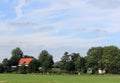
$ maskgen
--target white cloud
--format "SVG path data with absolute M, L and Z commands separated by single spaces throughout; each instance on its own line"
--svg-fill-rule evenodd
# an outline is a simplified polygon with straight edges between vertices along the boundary
M 84 51 L 82 52 L 85 56 L 85 52 L 88 51 L 86 50 L 92 46 L 97 46 L 102 45 L 102 41 L 106 40 L 108 38 L 106 37 L 89 38 L 77 38 L 70 36 L 53 36 L 49 35 L 49 33 L 36 33 L 32 34 L 27 34 L 23 36 L 7 35 L 9 36 L 1 36 L 0 39 L 1 40 L 0 43 L 1 48 L 0 49 L 6 48 L 5 49 L 9 48 L 9 52 L 8 50 L 4 51 L 8 53 L 5 54 L 10 54 L 10 52 L 13 48 L 18 47 L 22 48 L 23 51 L 25 51 L 25 54 L 29 54 L 34 56 L 37 57 L 39 56 L 37 55 L 41 50 L 46 49 L 51 53 L 58 59 L 56 60 L 60 59 L 60 58 L 64 51 L 77 52 L 79 52 Z M 0 51 L 1 54 L 3 52 L 1 51 Z M 5 56 L 7 57 L 8 55 L 3 56 L 5 57 Z M 57 53 L 57 58 L 56 56 Z
M 95 6 L 103 8 L 116 8 L 120 7 L 120 6 L 119 3 L 120 5 L 120 0 L 97 0 L 99 1 L 93 0 L 88 0 L 88 2 Z
M 23 12 L 22 9 L 25 5 L 26 4 L 26 0 L 19 0 L 18 4 L 15 8 L 17 17 L 17 19 L 22 17 L 23 16 Z
M 7 22 L 0 22 L 0 25 L 1 27 L 0 27 L 0 31 L 5 31 L 8 32 L 8 33 L 15 30 L 17 28 L 14 27 L 9 25 Z M 8 31 L 10 31 L 8 32 Z
M 80 9 L 78 8 L 83 8 L 85 6 L 85 2 L 77 0 L 75 2 L 74 0 L 70 1 L 66 0 L 67 1 L 60 0 L 56 0 L 58 1 L 54 0 L 51 1 L 41 1 L 47 4 L 48 3 L 50 4 L 43 8 L 40 7 L 36 9 L 34 7 L 30 9 L 27 9 L 27 8 L 26 6 L 25 10 L 29 10 L 28 12 L 24 13 L 25 14 L 20 13 L 22 15 L 19 15 L 19 13 L 18 14 L 19 16 L 22 16 L 22 18 L 18 19 L 24 21 L 24 20 L 31 21 L 36 20 L 36 18 L 38 22 L 38 18 L 41 19 L 46 19 L 46 20 L 50 18 L 52 19 L 53 17 L 54 19 L 54 16 L 51 18 L 51 15 L 50 14 L 61 11 L 62 10 L 73 9 L 73 10 L 77 8 Z M 30 7 L 31 3 L 35 3 L 36 2 L 40 4 L 42 2 L 37 0 L 33 1 L 34 0 L 31 1 L 27 0 L 29 1 L 26 0 L 26 2 L 22 2 L 22 1 L 20 2 L 27 4 L 28 8 L 29 8 L 29 5 Z M 22 9 L 23 8 L 24 10 L 24 5 L 22 4 L 21 3 L 19 7 L 19 4 L 16 8 L 18 11 L 18 13 L 20 9 L 20 12 L 22 12 L 21 8 Z M 63 14 L 67 15 L 63 12 L 63 13 L 60 12 L 59 14 L 61 15 L 65 15 Z M 56 17 L 60 17 L 59 16 L 57 13 Z
M 111 34 L 113 33 L 120 32 L 119 23 L 120 15 L 119 8 L 109 9 L 103 9 L 90 4 L 83 0 L 70 0 L 72 1 L 66 0 L 50 0 L 52 1 L 44 0 L 42 1 L 38 0 L 20 0 L 15 8 L 16 15 L 18 16 L 14 19 L 11 19 L 7 21 L 3 22 L 0 22 L 0 27 L 1 25 L 0 31 L 4 31 L 5 33 L 4 34 L 6 35 L 0 35 L 0 46 L 7 50 L 6 56 L 7 56 L 12 48 L 19 47 L 23 48 L 24 49 L 26 54 L 36 55 L 38 56 L 36 53 L 40 52 L 41 49 L 46 49 L 51 52 L 52 52 L 54 56 L 58 54 L 58 58 L 60 58 L 60 53 L 62 54 L 63 52 L 67 50 L 71 52 L 75 51 L 79 52 L 79 51 L 83 53 L 85 56 L 85 54 L 90 47 L 95 46 L 99 46 L 108 44 L 104 42 L 109 40 L 109 36 L 105 34 L 109 33 Z M 41 5 L 36 8 L 35 8 L 30 5 L 36 4 L 37 1 L 38 5 L 40 2 L 44 2 L 45 6 L 41 8 Z M 98 2 L 94 0 L 94 4 L 100 4 Z M 102 1 L 104 0 L 101 1 L 107 3 L 107 1 Z M 3 52 L 1 51 L 0 51 L 1 54 Z M 18 31 L 19 35 L 17 33 Z M 2 48 L 0 48 L 0 49 L 4 49 Z M 48 4 L 47 6 L 45 5 Z M 8 50 L 9 47 L 9 52 Z
M 116 24 L 118 25 L 111 25 L 104 29 L 106 32 L 111 33 L 119 33 L 120 31 L 120 24 Z
M 39 0 L 20 0 L 17 6 L 16 5 L 17 20 L 12 21 L 14 22 L 9 21 L 7 25 L 5 23 L 4 27 L 6 27 L 10 25 L 12 27 L 8 29 L 19 28 L 28 28 L 26 27 L 35 28 L 33 29 L 38 28 L 46 26 L 55 26 L 55 28 L 58 28 L 63 27 L 68 29 L 70 28 L 78 27 L 79 30 L 80 23 L 83 24 L 81 25 L 89 30 L 87 31 L 91 30 L 85 25 L 88 25 L 88 23 L 95 24 L 96 24 L 96 22 L 101 24 L 101 21 L 105 21 L 105 23 L 103 23 L 103 25 L 108 26 L 110 26 L 106 23 L 108 20 L 108 24 L 111 21 L 119 22 L 119 19 L 118 19 L 120 15 L 118 9 L 111 10 L 107 9 L 108 10 L 100 9 L 96 8 L 89 5 L 88 4 L 90 3 L 85 3 L 85 1 L 80 0 L 72 1 L 74 0 L 70 1 L 66 0 L 67 1 L 59 0 L 56 1 L 54 0 L 50 2 L 48 1 L 42 1 L 45 2 L 49 2 L 50 5 L 44 8 L 40 8 L 34 9 L 35 8 L 30 9 L 29 8 L 30 12 L 23 13 L 23 10 L 25 6 L 27 11 L 27 7 L 28 5 L 29 7 L 31 3 L 38 2 L 39 4 Z M 60 12 L 60 14 L 55 14 L 55 13 L 60 11 L 65 9 L 69 9 L 69 12 L 62 13 Z M 57 18 L 59 18 L 60 17 L 66 17 L 56 22 L 50 23 L 47 21 L 53 21 Z M 77 9 L 79 11 L 75 13 L 74 13 L 73 9 Z M 96 29 L 96 28 L 92 31 L 100 31 L 100 29 Z M 84 13 L 84 15 L 78 15 L 82 13 Z M 71 26 L 72 23 L 75 26 L 73 27 Z M 96 1 L 92 0 L 90 1 L 94 2 Z M 103 1 L 106 2 L 107 2 L 107 0 Z M 84 24 L 81 23 L 82 22 L 84 22 Z M 113 23 L 112 23 L 113 25 L 115 24 Z M 79 16 L 74 16 L 77 15 Z M 102 0 L 101 2 L 103 2 Z M 77 13 L 79 14 L 76 14 Z M 14 24 L 11 24 L 12 23 Z M 26 5 L 27 4 L 27 6 Z

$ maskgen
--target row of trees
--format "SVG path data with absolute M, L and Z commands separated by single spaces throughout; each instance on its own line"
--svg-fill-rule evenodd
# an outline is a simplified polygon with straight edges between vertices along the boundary
M 47 72 L 51 69 L 53 64 L 54 64 L 52 55 L 51 55 L 45 50 L 41 51 L 41 53 L 39 55 L 38 59 L 34 58 L 33 56 L 23 55 L 23 53 L 21 49 L 20 48 L 16 48 L 14 49 L 13 49 L 11 53 L 12 53 L 12 57 L 11 55 L 10 59 L 5 58 L 0 65 L 0 70 L 1 74 L 3 72 L 11 72 L 26 73 L 33 73 L 34 71 L 34 73 L 39 71 L 40 70 L 42 72 Z M 22 58 L 33 58 L 33 59 L 28 66 L 27 68 L 24 63 L 22 66 L 18 67 L 19 60 Z
M 86 59 L 87 61 L 86 66 L 92 68 L 95 72 L 99 69 L 98 68 L 104 69 L 108 72 L 106 73 L 112 73 L 116 74 L 120 73 L 120 49 L 118 47 L 114 46 L 107 46 L 105 47 L 94 47 L 90 49 L 89 50 L 87 54 Z
M 20 73 L 31 73 L 40 72 L 45 73 L 49 72 L 56 73 L 63 73 L 61 72 L 68 73 L 88 73 L 91 68 L 91 71 L 93 71 L 89 73 L 98 73 L 98 69 L 105 70 L 106 70 L 107 73 L 118 74 L 120 74 L 120 49 L 118 47 L 114 46 L 106 46 L 104 47 L 93 47 L 88 50 L 87 55 L 88 56 L 82 56 L 78 53 L 73 53 L 69 54 L 68 52 L 65 52 L 61 58 L 61 60 L 57 62 L 54 63 L 52 55 L 47 52 L 49 51 L 43 50 L 41 51 L 37 59 L 32 56 L 25 56 L 20 48 L 16 48 L 11 51 L 12 55 L 10 59 L 5 58 L 0 65 L 0 72 L 11 72 L 16 71 Z M 27 67 L 24 65 L 20 66 L 22 67 L 18 67 L 14 69 L 13 70 L 12 66 L 18 66 L 18 63 L 21 57 L 22 58 L 24 57 L 32 57 L 33 59 L 30 63 L 28 67 Z
M 59 68 L 64 71 L 70 73 L 75 73 L 84 72 L 84 74 L 86 69 L 85 66 L 86 61 L 84 57 L 83 57 L 79 55 L 81 54 L 77 53 L 68 54 L 68 52 L 65 52 L 61 59 L 61 61 L 55 63 L 54 66 Z

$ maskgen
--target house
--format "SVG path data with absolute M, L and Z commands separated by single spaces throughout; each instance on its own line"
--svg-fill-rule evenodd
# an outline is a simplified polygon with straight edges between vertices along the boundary
M 22 66 L 24 63 L 26 67 L 27 66 L 28 66 L 33 59 L 34 58 L 21 58 L 19 61 L 18 66 Z

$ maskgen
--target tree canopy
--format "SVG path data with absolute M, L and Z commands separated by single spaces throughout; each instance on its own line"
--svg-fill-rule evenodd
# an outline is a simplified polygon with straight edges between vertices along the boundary
M 12 55 L 10 59 L 10 64 L 16 66 L 14 65 L 18 65 L 18 63 L 21 57 L 23 57 L 23 53 L 21 49 L 17 47 L 18 48 L 13 49 L 11 53 Z
M 38 60 L 40 63 L 43 71 L 46 72 L 50 70 L 51 69 L 54 62 L 53 63 L 53 58 L 51 54 L 47 53 L 49 52 L 45 50 L 42 50 L 38 58 Z
M 120 74 L 120 49 L 118 47 L 114 46 L 106 46 L 104 47 L 91 47 L 88 51 L 86 56 L 81 56 L 80 53 L 72 53 L 64 52 L 63 56 L 61 56 L 61 60 L 54 63 L 53 58 L 53 56 L 46 50 L 42 50 L 38 56 L 38 59 L 34 58 L 33 56 L 23 55 L 23 53 L 21 49 L 20 48 L 16 48 L 11 51 L 12 55 L 9 60 L 8 58 L 3 59 L 2 63 L 0 63 L 0 72 L 10 72 L 14 70 L 14 71 L 18 71 L 18 69 L 20 73 L 31 73 L 40 72 L 42 71 L 43 73 L 52 72 L 53 72 L 53 70 L 60 72 L 69 73 L 87 73 L 89 70 L 89 73 L 98 73 L 98 71 L 99 69 L 104 70 L 107 72 L 105 73 Z M 27 66 L 23 64 L 22 66 L 18 66 L 18 61 L 19 63 L 20 58 L 31 58 L 33 59 Z M 17 66 L 16 69 L 12 69 L 11 65 L 12 67 Z

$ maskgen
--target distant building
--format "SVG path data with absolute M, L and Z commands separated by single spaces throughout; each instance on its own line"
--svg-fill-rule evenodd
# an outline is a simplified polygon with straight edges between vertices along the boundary
M 100 74 L 105 74 L 106 72 L 106 70 L 105 69 L 101 70 L 99 67 L 98 72 Z
M 99 74 L 103 74 L 103 72 L 99 67 L 98 72 Z
M 26 66 L 28 66 L 33 59 L 34 58 L 21 58 L 19 61 L 18 66 L 22 66 L 24 64 Z

